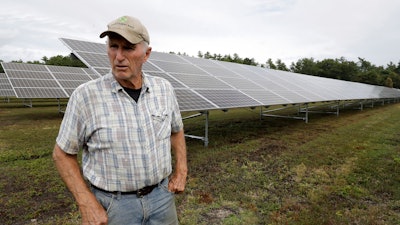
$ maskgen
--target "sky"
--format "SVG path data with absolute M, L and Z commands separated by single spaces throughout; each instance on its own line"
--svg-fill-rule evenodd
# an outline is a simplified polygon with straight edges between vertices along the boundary
M 105 30 L 109 22 L 123 15 L 138 17 L 149 31 L 150 41 L 153 51 L 183 53 L 197 57 L 198 51 L 226 55 L 238 54 L 242 58 L 254 58 L 257 63 L 264 64 L 270 57 L 274 62 L 279 59 L 288 65 L 303 58 L 313 58 L 317 60 L 343 57 L 348 60 L 358 62 L 358 56 L 378 66 L 386 66 L 389 62 L 400 63 L 400 0 L 196 0 L 146 0 L 142 1 L 130 0 L 63 0 L 3 0 L 0 9 L 0 60 L 7 62 L 12 60 L 39 61 L 45 56 L 67 55 L 71 52 L 58 38 L 65 38 L 104 43 L 105 39 L 99 38 L 99 34 Z

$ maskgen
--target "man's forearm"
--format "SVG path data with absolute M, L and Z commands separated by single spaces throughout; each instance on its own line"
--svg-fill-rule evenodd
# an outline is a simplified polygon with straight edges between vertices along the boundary
M 55 145 L 53 153 L 53 159 L 57 169 L 62 179 L 79 204 L 80 196 L 81 194 L 85 195 L 89 192 L 91 193 L 86 184 L 80 171 L 80 169 L 76 155 L 72 155 L 68 154 L 61 150 L 61 148 L 57 145 Z
M 188 173 L 187 160 L 187 155 L 185 139 L 183 130 L 179 131 L 179 132 L 171 134 L 171 143 L 172 151 L 174 152 L 175 160 L 175 170 L 171 178 L 169 186 L 170 191 L 176 192 L 178 193 L 184 191 L 186 183 L 187 173 Z
M 62 179 L 70 191 L 73 195 L 79 207 L 81 213 L 82 219 L 82 224 L 107 224 L 107 215 L 104 209 L 97 200 L 93 193 L 89 189 L 80 171 L 80 167 L 76 155 L 71 155 L 66 153 L 56 144 L 54 148 L 53 155 L 53 159 L 57 169 Z
M 176 162 L 175 166 L 175 170 L 177 170 L 177 172 L 182 172 L 186 174 L 187 172 L 187 155 L 185 139 L 183 130 L 182 130 L 177 133 L 172 133 L 171 138 L 172 149 L 174 153 Z

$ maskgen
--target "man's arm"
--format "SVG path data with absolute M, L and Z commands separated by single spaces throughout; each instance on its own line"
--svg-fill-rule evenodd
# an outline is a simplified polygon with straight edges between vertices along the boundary
M 188 172 L 186 146 L 183 128 L 182 130 L 176 133 L 172 133 L 171 136 L 171 141 L 172 151 L 174 152 L 175 158 L 175 170 L 170 179 L 168 187 L 171 192 L 178 193 L 183 192 L 185 188 L 187 175 Z
M 53 159 L 57 169 L 62 179 L 71 193 L 72 193 L 79 207 L 80 212 L 82 217 L 82 224 L 96 224 L 100 225 L 107 224 L 107 215 L 104 209 L 97 200 L 93 193 L 89 189 L 80 171 L 80 167 L 76 155 L 67 154 L 56 144 L 53 151 Z

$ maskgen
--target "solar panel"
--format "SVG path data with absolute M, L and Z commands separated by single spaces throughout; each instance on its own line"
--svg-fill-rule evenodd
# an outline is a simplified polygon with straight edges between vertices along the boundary
M 220 79 L 229 84 L 233 87 L 240 90 L 244 90 L 246 89 L 255 90 L 253 89 L 263 90 L 263 87 L 257 83 L 247 79 L 240 78 L 224 77 L 220 77 Z
M 261 103 L 242 93 L 237 90 L 196 90 L 196 91 L 207 99 L 208 99 L 215 104 L 221 109 L 237 108 L 244 107 L 249 107 L 262 105 Z
M 15 95 L 15 94 L 9 81 L 5 73 L 0 73 L 0 96 L 3 97 L 14 97 Z
M 207 73 L 195 66 L 191 64 L 185 63 L 179 63 L 173 62 L 161 61 L 151 60 L 152 63 L 158 66 L 161 70 L 166 71 L 170 73 L 179 73 L 188 74 L 203 75 L 207 74 Z
M 205 71 L 206 71 L 214 76 L 218 77 L 222 77 L 239 78 L 237 77 L 241 78 L 238 74 L 234 72 L 222 67 L 217 65 L 215 66 L 203 66 L 199 65 L 199 67 Z
M 3 67 L 18 98 L 67 98 L 68 96 L 61 88 L 60 86 L 45 66 L 41 65 L 30 64 L 12 63 L 2 63 Z
M 80 52 L 79 55 L 84 63 L 91 65 L 93 67 L 105 68 L 109 68 L 110 66 L 109 61 L 106 54 L 89 53 L 85 52 Z
M 149 71 L 145 73 L 153 76 L 161 77 L 166 79 L 171 83 L 174 88 L 186 88 L 186 86 L 181 83 L 181 82 L 177 80 L 173 77 L 172 77 L 166 73 L 164 72 L 155 72 Z
M 187 63 L 183 58 L 179 56 L 174 54 L 167 54 L 159 52 L 152 52 L 150 58 L 151 56 L 151 60 L 161 61 L 165 62 L 180 63 Z
M 70 39 L 62 38 L 61 41 L 62 41 L 68 46 L 69 46 L 76 51 L 81 52 L 88 52 L 95 53 L 104 54 L 106 53 L 106 49 L 105 44 L 91 42 L 85 41 L 77 41 Z
M 185 89 L 175 89 L 175 91 L 178 101 L 179 106 L 181 111 L 197 111 L 213 109 L 219 107 L 215 105 L 207 100 L 203 98 L 197 93 L 191 90 Z
M 254 90 L 246 89 L 248 90 L 243 90 L 241 91 L 262 103 L 262 105 L 268 106 L 272 105 L 287 104 L 292 102 L 282 96 L 278 95 L 278 94 L 268 90 Z
M 141 68 L 145 71 L 152 71 L 157 72 L 161 71 L 159 68 L 149 62 L 145 62 L 147 63 L 143 64 L 143 68 Z
M 214 77 L 207 75 L 197 75 L 185 74 L 171 73 L 172 76 L 183 83 L 190 88 L 195 89 L 234 89 L 229 85 L 219 80 Z
M 10 83 L 12 89 L 15 93 L 16 97 L 21 98 L 68 98 L 73 91 L 80 85 L 88 81 L 100 76 L 87 68 L 66 67 L 37 64 L 15 63 L 2 63 L 6 76 Z

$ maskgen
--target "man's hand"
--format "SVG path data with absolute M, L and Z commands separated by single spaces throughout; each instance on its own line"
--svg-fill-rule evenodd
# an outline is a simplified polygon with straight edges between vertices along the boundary
M 178 194 L 183 192 L 185 188 L 186 183 L 186 179 L 187 175 L 186 173 L 178 174 L 179 173 L 174 173 L 169 179 L 168 190 L 171 192 L 176 193 Z
M 107 213 L 104 209 L 96 199 L 93 194 L 89 194 L 87 200 L 85 200 L 86 202 L 79 204 L 79 209 L 81 214 L 82 220 L 82 225 L 107 225 L 108 221 Z

